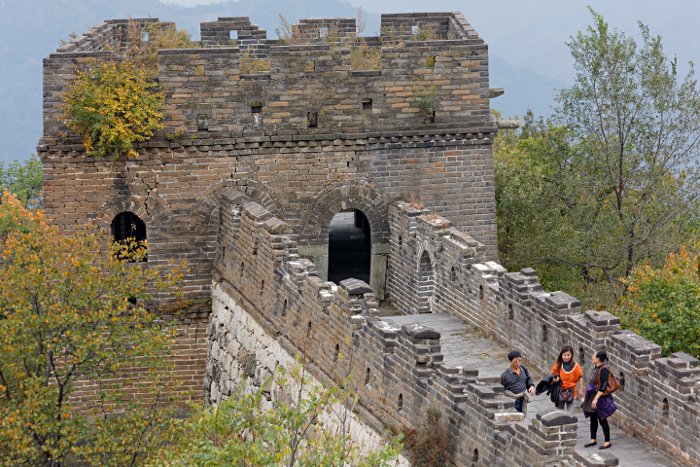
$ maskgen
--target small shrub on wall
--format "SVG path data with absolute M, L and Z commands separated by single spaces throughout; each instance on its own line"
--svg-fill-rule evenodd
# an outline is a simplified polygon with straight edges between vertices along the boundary
M 357 401 L 356 394 L 345 392 L 332 384 L 314 382 L 302 364 L 288 372 L 281 368 L 254 393 L 246 395 L 243 384 L 227 399 L 216 407 L 201 407 L 183 425 L 177 442 L 164 448 L 154 467 L 215 466 L 275 466 L 298 467 L 323 466 L 394 467 L 401 447 L 401 437 L 385 436 L 373 450 L 362 454 L 358 440 L 350 435 L 348 412 L 342 406 L 352 409 Z M 349 387 L 350 377 L 344 381 L 344 387 Z
M 445 467 L 452 464 L 452 454 L 453 448 L 449 433 L 445 426 L 441 421 L 442 413 L 437 409 L 432 407 L 427 410 L 425 419 L 421 425 L 407 432 L 406 434 L 404 446 L 410 457 L 411 465 L 415 467 Z
M 116 63 L 111 61 L 101 62 L 92 61 L 86 71 L 78 71 L 77 79 L 70 85 L 63 97 L 64 104 L 62 109 L 67 125 L 83 137 L 83 143 L 89 154 L 102 158 L 109 157 L 116 159 L 122 155 L 135 159 L 138 155 L 134 148 L 134 143 L 152 138 L 154 131 L 163 128 L 161 108 L 164 102 L 165 93 L 159 89 L 148 79 L 146 69 L 131 62 Z

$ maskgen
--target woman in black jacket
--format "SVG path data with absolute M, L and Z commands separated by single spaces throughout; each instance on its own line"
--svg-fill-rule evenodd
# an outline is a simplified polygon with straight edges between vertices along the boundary
M 603 430 L 605 438 L 605 442 L 599 449 L 606 449 L 611 447 L 610 436 L 610 430 L 607 418 L 616 411 L 616 407 L 613 401 L 611 394 L 606 395 L 604 394 L 608 386 L 608 381 L 610 374 L 609 369 L 603 365 L 608 360 L 607 353 L 603 350 L 598 350 L 594 355 L 592 360 L 595 367 L 588 382 L 585 395 L 582 399 L 583 403 L 582 408 L 586 417 L 590 419 L 591 440 L 583 447 L 590 447 L 597 444 L 597 431 L 599 423 Z

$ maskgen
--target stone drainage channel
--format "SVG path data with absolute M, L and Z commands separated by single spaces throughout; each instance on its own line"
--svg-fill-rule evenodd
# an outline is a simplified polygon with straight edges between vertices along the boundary
M 463 323 L 460 319 L 449 314 L 436 313 L 432 314 L 388 316 L 380 318 L 395 327 L 400 327 L 406 324 L 417 322 L 430 327 L 441 334 L 440 343 L 445 365 L 479 369 L 479 378 L 499 378 L 501 373 L 508 367 L 507 355 L 510 350 L 485 337 L 473 327 Z M 680 466 L 664 453 L 655 450 L 639 439 L 615 426 L 611 422 L 611 440 L 613 447 L 608 451 L 619 459 L 619 466 L 627 467 Z M 584 417 L 582 410 L 577 407 L 576 414 L 579 420 L 577 450 L 584 450 L 583 445 L 590 440 L 589 423 Z M 524 420 L 530 422 L 539 411 L 551 408 L 552 404 L 547 394 L 534 397 L 528 408 L 528 417 Z M 534 369 L 528 368 L 536 384 L 543 376 Z M 602 437 L 601 431 L 598 438 Z

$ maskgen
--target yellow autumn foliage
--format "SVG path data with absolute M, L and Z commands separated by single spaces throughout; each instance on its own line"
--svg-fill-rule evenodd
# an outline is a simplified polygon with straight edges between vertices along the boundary
M 154 131 L 163 128 L 161 108 L 164 102 L 165 92 L 156 89 L 160 86 L 148 79 L 146 69 L 131 62 L 116 63 L 111 61 L 102 62 L 92 61 L 85 71 L 77 70 L 77 78 L 68 88 L 62 99 L 64 103 L 62 113 L 67 125 L 83 137 L 83 143 L 88 153 L 100 157 L 110 156 L 116 159 L 123 154 L 132 159 L 138 157 L 133 143 L 150 139 Z

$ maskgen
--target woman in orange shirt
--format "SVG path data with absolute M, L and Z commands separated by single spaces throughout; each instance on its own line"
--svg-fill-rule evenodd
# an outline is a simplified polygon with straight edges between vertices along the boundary
M 561 350 L 553 368 L 551 374 L 556 375 L 552 380 L 556 383 L 560 378 L 562 383 L 560 389 L 558 402 L 556 405 L 557 408 L 574 413 L 574 404 L 577 394 L 576 390 L 577 382 L 579 387 L 578 394 L 586 394 L 583 389 L 582 368 L 574 361 L 573 354 L 573 348 L 569 345 L 565 345 Z

